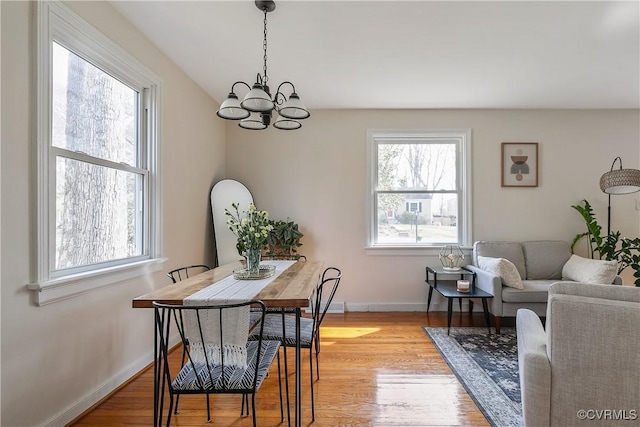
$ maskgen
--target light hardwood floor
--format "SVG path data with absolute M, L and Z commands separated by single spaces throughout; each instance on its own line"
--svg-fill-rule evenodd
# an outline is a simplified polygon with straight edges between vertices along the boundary
M 325 318 L 321 332 L 320 380 L 315 382 L 316 421 L 311 425 L 308 364 L 308 352 L 303 349 L 303 425 L 321 426 L 486 426 L 488 423 L 423 331 L 421 326 L 446 326 L 446 312 L 428 313 L 358 313 L 330 314 Z M 78 426 L 148 426 L 153 424 L 153 376 L 150 367 L 71 425 Z M 213 395 L 212 400 L 212 423 L 207 423 L 204 396 L 181 396 L 180 401 L 180 413 L 172 417 L 171 426 L 252 426 L 251 417 L 240 418 L 240 395 Z M 276 364 L 256 396 L 258 426 L 287 425 L 280 422 Z M 455 312 L 451 326 L 484 326 L 482 315 Z M 293 389 L 293 362 L 290 357 L 289 379 Z M 174 360 L 180 356 L 174 351 Z

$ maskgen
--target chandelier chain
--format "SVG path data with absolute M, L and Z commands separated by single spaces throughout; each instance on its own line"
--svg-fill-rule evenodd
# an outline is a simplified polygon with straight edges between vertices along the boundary
M 268 80 L 267 69 L 267 9 L 266 6 L 263 10 L 264 14 L 264 37 L 263 42 L 264 58 L 263 56 L 264 64 L 263 68 L 264 74 L 263 78 L 264 84 L 265 85 L 267 85 Z

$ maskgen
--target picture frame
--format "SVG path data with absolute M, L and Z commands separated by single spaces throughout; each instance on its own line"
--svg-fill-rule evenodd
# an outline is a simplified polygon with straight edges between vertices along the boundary
M 539 168 L 538 153 L 538 142 L 503 142 L 501 145 L 501 183 L 502 187 L 538 187 L 538 172 Z

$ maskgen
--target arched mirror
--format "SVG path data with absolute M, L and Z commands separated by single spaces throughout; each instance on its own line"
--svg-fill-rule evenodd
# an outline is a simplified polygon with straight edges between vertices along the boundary
M 225 209 L 231 210 L 232 203 L 238 203 L 240 212 L 247 210 L 249 206 L 253 201 L 252 195 L 246 186 L 236 180 L 226 179 L 215 184 L 211 191 L 211 199 L 212 215 L 217 253 L 218 266 L 242 259 L 236 248 L 236 237 L 229 229 L 226 223 L 228 218 L 225 214 Z

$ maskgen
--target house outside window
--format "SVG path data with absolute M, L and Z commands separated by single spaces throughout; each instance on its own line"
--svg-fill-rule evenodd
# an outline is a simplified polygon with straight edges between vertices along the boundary
M 372 130 L 368 132 L 369 230 L 368 248 L 428 248 L 451 244 L 465 246 L 470 244 L 471 237 L 470 130 L 378 131 Z
M 44 304 L 139 275 L 149 270 L 149 264 L 157 263 L 161 251 L 159 198 L 158 141 L 157 121 L 160 92 L 160 80 L 131 56 L 60 3 L 56 2 L 38 2 L 37 7 L 37 159 L 37 201 L 36 242 L 37 252 L 36 279 L 28 288 L 37 291 L 36 303 Z

